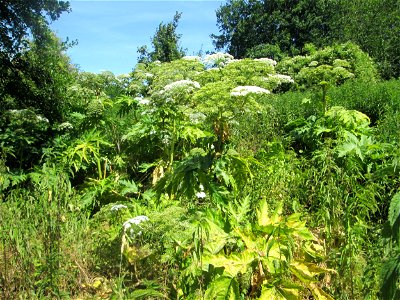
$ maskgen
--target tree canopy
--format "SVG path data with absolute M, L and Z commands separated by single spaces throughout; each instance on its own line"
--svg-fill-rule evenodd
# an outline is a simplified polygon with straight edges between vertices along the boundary
M 181 58 L 184 54 L 183 50 L 179 48 L 179 42 L 181 35 L 177 34 L 176 31 L 180 18 L 182 14 L 177 12 L 174 16 L 173 21 L 166 24 L 160 23 L 157 29 L 155 35 L 151 39 L 152 44 L 154 49 L 150 53 L 147 46 L 142 46 L 137 49 L 140 55 L 139 62 L 149 61 L 154 61 L 169 62 L 173 60 Z
M 46 37 L 45 33 L 48 29 L 49 22 L 58 19 L 63 12 L 69 11 L 69 1 L 49 0 L 0 0 L 0 51 L 3 53 L 15 54 L 20 49 L 21 43 L 26 36 L 30 34 L 36 39 L 40 39 Z
M 275 0 L 266 1 L 252 0 L 247 1 L 239 0 L 229 0 L 216 11 L 217 23 L 221 34 L 217 35 L 213 33 L 214 44 L 218 49 L 227 48 L 229 53 L 239 58 L 244 57 L 247 51 L 256 46 L 262 44 L 278 45 L 283 51 L 295 53 L 300 49 L 308 42 L 314 42 L 319 45 L 328 36 L 329 27 L 330 11 L 326 1 L 316 0 L 303 0 L 297 1 Z
M 270 57 L 280 57 L 282 52 L 291 55 L 301 53 L 305 44 L 312 43 L 319 47 L 326 45 L 351 41 L 357 44 L 377 62 L 381 75 L 385 78 L 396 77 L 400 76 L 400 55 L 398 46 L 400 37 L 400 5 L 398 0 L 370 0 L 364 1 L 334 0 L 270 0 L 266 1 L 256 0 L 229 0 L 216 11 L 217 23 L 221 34 L 213 34 L 212 38 L 217 49 L 227 49 L 229 53 L 240 59 L 246 56 L 255 57 L 266 54 Z

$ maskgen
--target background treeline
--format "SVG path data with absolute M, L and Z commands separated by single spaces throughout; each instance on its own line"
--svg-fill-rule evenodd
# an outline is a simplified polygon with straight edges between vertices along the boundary
M 400 53 L 398 48 L 399 40 L 399 19 L 400 3 L 396 0 L 368 0 L 364 1 L 330 0 L 299 0 L 295 1 L 277 0 L 260 1 L 256 0 L 229 0 L 217 10 L 217 24 L 220 30 L 220 34 L 214 34 L 213 38 L 217 48 L 227 48 L 229 52 L 237 58 L 273 55 L 278 58 L 282 55 L 288 55 L 302 54 L 305 43 L 312 43 L 319 47 L 336 43 L 351 41 L 357 44 L 375 60 L 383 78 L 399 77 Z
M 397 48 L 399 13 L 399 1 L 229 1 L 216 12 L 221 35 L 213 36 L 217 47 L 227 48 L 229 53 L 217 53 L 200 56 L 184 56 L 176 31 L 180 15 L 176 14 L 171 23 L 161 23 L 152 39 L 152 49 L 140 47 L 140 60 L 130 74 L 116 76 L 110 72 L 96 74 L 80 71 L 71 65 L 65 52 L 69 44 L 61 41 L 48 29 L 48 21 L 69 10 L 68 3 L 61 1 L 14 1 L 0 1 L 0 292 L 4 299 L 41 299 L 45 298 L 102 299 L 398 299 L 400 295 L 400 176 L 400 97 Z

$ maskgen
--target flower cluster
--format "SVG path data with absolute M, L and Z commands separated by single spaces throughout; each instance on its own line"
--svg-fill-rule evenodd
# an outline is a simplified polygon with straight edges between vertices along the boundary
M 126 209 L 127 207 L 126 205 L 120 204 L 115 204 L 117 205 L 113 205 L 110 210 L 113 211 L 117 211 L 121 209 Z
M 46 118 L 42 116 L 38 115 L 37 114 L 36 119 L 37 121 L 41 122 L 45 122 L 49 123 L 49 120 Z
M 61 123 L 58 127 L 58 130 L 68 130 L 73 129 L 73 125 L 69 122 L 65 122 Z
M 189 92 L 190 91 L 200 88 L 200 84 L 198 82 L 189 80 L 180 80 L 171 83 L 165 86 L 161 92 L 162 94 L 167 92 L 175 92 L 173 91 L 184 89 Z
M 181 58 L 184 60 L 188 60 L 201 61 L 201 57 L 199 56 L 185 56 Z
M 136 234 L 135 233 L 133 226 L 139 227 L 141 229 L 140 223 L 150 220 L 149 219 L 147 216 L 142 215 L 129 219 L 123 223 L 123 228 L 125 233 L 129 228 L 129 233 L 132 235 Z M 141 235 L 143 231 L 139 230 L 140 231 L 136 232 L 137 235 Z
M 190 121 L 194 124 L 200 124 L 204 122 L 206 118 L 206 115 L 200 112 L 196 112 L 189 115 L 189 117 Z
M 267 81 L 272 81 L 278 83 L 276 84 L 289 83 L 294 83 L 294 81 L 290 76 L 281 74 L 271 74 L 266 78 L 264 79 Z
M 256 86 L 238 86 L 231 91 L 230 95 L 234 97 L 245 96 L 249 94 L 270 94 L 270 91 L 260 87 Z
M 139 103 L 138 104 L 142 105 L 146 105 L 150 104 L 150 100 L 148 99 L 146 99 L 142 97 L 135 97 L 134 100 L 135 100 Z
M 203 199 L 207 196 L 206 195 L 204 191 L 204 187 L 201 183 L 199 187 L 200 191 L 196 193 L 196 197 L 199 199 Z
M 259 59 L 255 59 L 255 61 L 259 61 L 267 64 L 274 67 L 275 65 L 276 67 L 277 63 L 275 60 L 268 58 L 257 58 Z
M 205 66 L 209 68 L 214 67 L 222 67 L 230 61 L 234 59 L 235 58 L 231 55 L 227 53 L 218 52 L 218 53 L 207 55 L 204 57 L 203 62 Z

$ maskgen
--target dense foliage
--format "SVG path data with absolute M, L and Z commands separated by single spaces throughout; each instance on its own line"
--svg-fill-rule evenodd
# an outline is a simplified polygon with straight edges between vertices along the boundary
M 262 56 L 271 57 L 271 51 L 275 57 L 279 52 L 288 55 L 295 55 L 303 52 L 303 47 L 308 43 L 313 43 L 319 47 L 337 43 L 354 42 L 377 62 L 378 68 L 384 78 L 399 77 L 399 52 L 398 48 L 400 27 L 399 20 L 400 6 L 398 0 L 361 0 L 357 1 L 339 0 L 299 0 L 295 1 L 279 0 L 262 1 L 258 0 L 229 0 L 217 10 L 217 24 L 221 34 L 213 34 L 214 44 L 219 49 L 225 49 L 237 58 Z
M 381 81 L 374 60 L 353 43 L 335 44 L 318 47 L 307 43 L 303 55 L 286 56 L 260 44 L 257 53 L 273 51 L 277 60 L 265 57 L 236 59 L 226 52 L 167 60 L 149 59 L 138 63 L 130 74 L 116 76 L 109 71 L 96 74 L 75 70 L 63 52 L 66 46 L 51 34 L 45 44 L 30 41 L 11 62 L 21 71 L 2 73 L 0 89 L 0 292 L 3 299 L 349 299 L 395 299 L 399 298 L 400 256 L 400 99 L 399 80 Z
M 181 16 L 181 13 L 176 12 L 174 16 L 173 21 L 166 24 L 160 23 L 157 29 L 155 35 L 151 39 L 153 50 L 149 52 L 149 50 L 146 45 L 142 46 L 138 48 L 138 52 L 140 56 L 138 60 L 143 63 L 143 62 L 154 61 L 169 62 L 180 58 L 184 55 L 184 51 L 179 48 L 179 41 L 181 36 L 176 33 L 177 26 Z

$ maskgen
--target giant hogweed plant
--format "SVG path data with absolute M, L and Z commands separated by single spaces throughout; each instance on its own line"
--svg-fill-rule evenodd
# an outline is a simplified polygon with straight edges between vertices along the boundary
M 206 206 L 215 205 L 219 207 L 226 204 L 231 195 L 237 195 L 245 184 L 252 180 L 252 174 L 249 166 L 252 160 L 241 157 L 234 150 L 229 150 L 221 154 L 211 150 L 207 152 L 200 148 L 196 148 L 191 151 L 189 155 L 181 161 L 176 163 L 173 168 L 157 181 L 155 188 L 158 199 L 165 197 L 172 199 L 179 197 L 180 201 L 189 205 L 189 207 L 198 206 Z
M 168 102 L 173 105 L 173 111 L 185 110 L 187 114 L 204 114 L 208 124 L 212 123 L 215 132 L 219 139 L 225 139 L 229 130 L 228 121 L 238 117 L 246 111 L 261 111 L 256 99 L 262 94 L 267 94 L 283 84 L 292 84 L 293 80 L 288 76 L 277 74 L 274 69 L 276 62 L 270 59 L 254 59 L 235 60 L 228 55 L 217 53 L 202 58 L 198 57 L 188 57 L 169 63 L 152 63 L 146 66 L 141 65 L 133 72 L 140 75 L 136 83 L 139 97 L 151 97 L 160 109 L 160 104 Z M 167 88 L 189 81 L 198 83 L 195 89 L 186 90 L 185 102 L 181 101 L 185 93 L 171 97 L 170 93 L 161 93 Z M 178 119 L 176 115 L 171 117 Z M 203 129 L 210 130 L 208 127 Z
M 388 160 L 388 152 L 390 145 L 377 142 L 373 137 L 369 118 L 360 112 L 353 110 L 347 110 L 342 107 L 334 106 L 323 112 L 321 116 L 312 116 L 305 121 L 297 120 L 288 125 L 300 125 L 292 131 L 296 140 L 299 153 L 308 154 L 310 161 L 314 167 L 310 169 L 308 185 L 314 186 L 305 204 L 311 211 L 316 211 L 317 223 L 325 225 L 325 237 L 328 246 L 332 249 L 330 255 L 340 275 L 332 281 L 332 290 L 344 292 L 354 298 L 360 297 L 359 292 L 363 283 L 356 279 L 365 267 L 368 254 L 361 251 L 368 248 L 369 235 L 367 225 L 372 217 L 379 213 L 380 203 L 385 201 L 385 190 L 386 183 L 380 181 L 380 174 L 383 170 L 382 164 Z
M 378 77 L 376 67 L 370 57 L 354 44 L 350 43 L 346 43 L 326 47 L 322 49 L 317 50 L 311 45 L 306 46 L 307 55 L 290 57 L 284 58 L 277 66 L 278 72 L 292 76 L 296 82 L 294 88 L 302 90 L 315 87 L 322 81 L 326 81 L 333 85 L 339 85 L 350 79 L 355 78 L 368 82 L 375 82 Z
M 203 271 L 203 299 L 242 299 L 246 298 L 261 299 L 301 299 L 312 294 L 315 299 L 334 299 L 323 290 L 323 275 L 333 271 L 324 266 L 324 251 L 320 240 L 305 226 L 305 222 L 301 220 L 301 215 L 297 213 L 284 217 L 282 213 L 282 205 L 278 205 L 274 212 L 270 210 L 266 201 L 261 201 L 257 214 L 256 223 L 248 222 L 248 214 L 251 208 L 249 199 L 245 198 L 241 202 L 231 203 L 225 208 L 224 213 L 211 211 L 207 212 L 203 226 L 205 233 L 201 256 L 194 258 L 194 263 L 200 266 Z

